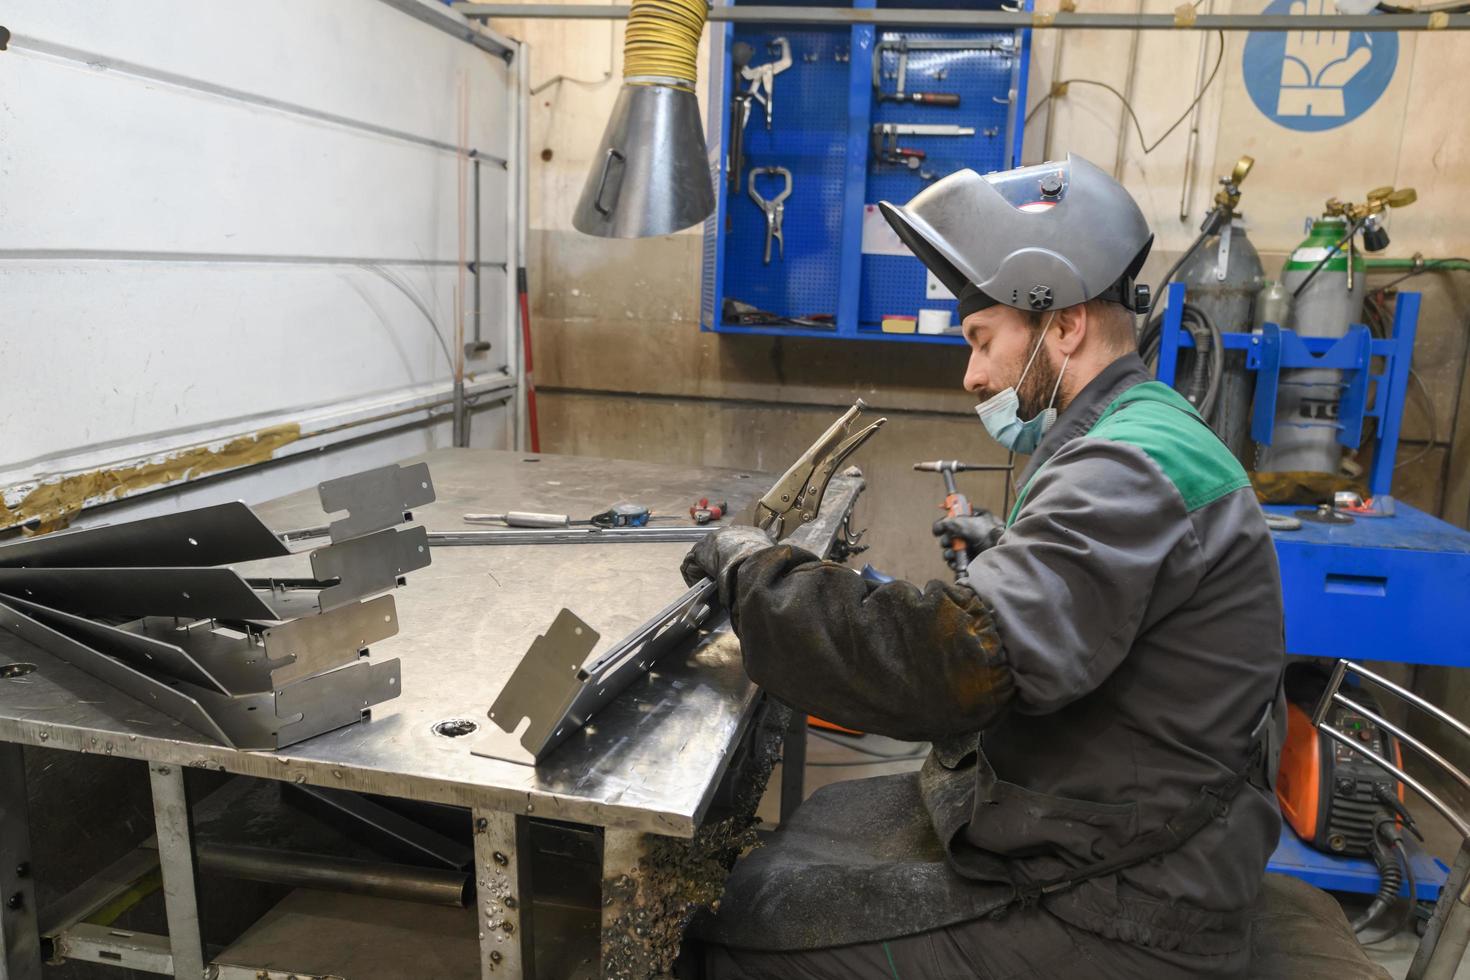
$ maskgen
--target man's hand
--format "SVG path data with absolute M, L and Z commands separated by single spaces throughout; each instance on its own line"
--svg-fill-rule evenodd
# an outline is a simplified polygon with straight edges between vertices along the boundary
M 1004 529 L 1004 524 L 989 511 L 981 510 L 970 516 L 942 518 L 934 523 L 933 533 L 940 538 L 945 562 L 958 571 L 964 567 L 957 567 L 958 554 L 952 546 L 953 539 L 960 539 L 965 545 L 965 564 L 973 560 L 998 541 Z
M 714 579 L 718 587 L 721 601 L 728 610 L 732 601 L 733 572 L 743 559 L 773 545 L 765 531 L 751 526 L 728 526 L 710 533 L 692 548 L 681 565 L 681 572 L 687 584 L 692 585 L 704 578 Z

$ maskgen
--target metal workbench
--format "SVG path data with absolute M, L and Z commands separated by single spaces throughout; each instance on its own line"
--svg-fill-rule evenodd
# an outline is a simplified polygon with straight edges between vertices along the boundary
M 581 545 L 435 548 L 432 562 L 396 593 L 402 632 L 373 651 L 402 660 L 402 694 L 374 708 L 370 720 L 273 752 L 249 752 L 223 747 L 7 633 L 0 633 L 0 675 L 13 663 L 33 663 L 37 669 L 0 682 L 0 894 L 17 897 L 0 919 L 6 957 L 0 968 L 2 980 L 34 980 L 40 972 L 21 745 L 145 760 L 153 789 L 169 934 L 162 942 L 167 972 L 194 980 L 207 969 L 200 938 L 183 770 L 189 767 L 467 807 L 473 815 L 482 977 L 530 977 L 531 921 L 527 870 L 517 857 L 531 817 L 605 828 L 603 882 L 628 881 L 641 857 L 643 834 L 693 838 L 759 697 L 744 673 L 733 635 L 716 629 L 688 655 L 671 655 L 537 768 L 471 754 L 472 744 L 491 728 L 486 712 L 520 658 L 563 605 L 601 633 L 595 658 L 666 605 L 685 588 L 677 568 L 687 544 Z M 617 500 L 634 500 L 664 514 L 681 514 L 698 497 L 726 498 L 737 511 L 768 489 L 770 478 L 754 473 L 467 449 L 445 449 L 426 455 L 439 498 L 413 515 L 432 530 L 461 528 L 464 512 L 515 508 L 589 515 Z M 840 476 L 830 486 L 821 515 L 794 538 L 799 543 L 831 542 L 861 489 L 861 480 Z M 322 516 L 313 491 L 304 491 L 255 508 L 277 530 L 318 523 Z M 469 719 L 480 729 L 458 738 L 435 734 L 436 723 Z M 618 907 L 604 908 L 604 926 Z

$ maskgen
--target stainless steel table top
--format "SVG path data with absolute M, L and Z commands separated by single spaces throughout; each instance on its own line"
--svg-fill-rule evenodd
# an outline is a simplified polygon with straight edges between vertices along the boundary
M 256 776 L 470 806 L 477 805 L 549 818 L 691 837 L 744 725 L 757 692 L 742 671 L 737 641 L 725 631 L 709 635 L 688 657 L 670 656 L 537 768 L 473 755 L 470 745 L 493 729 L 487 709 L 535 636 L 566 606 L 603 635 L 592 657 L 599 655 L 682 592 L 678 564 L 688 545 L 678 544 L 436 547 L 430 567 L 410 574 L 407 586 L 395 591 L 401 634 L 373 647 L 374 659 L 402 659 L 402 695 L 373 709 L 372 719 L 274 752 L 243 752 L 221 746 L 4 631 L 0 631 L 0 663 L 33 662 L 37 670 L 0 682 L 0 740 L 199 766 Z M 739 471 L 449 448 L 427 454 L 438 499 L 413 515 L 433 531 L 463 528 L 462 514 L 512 509 L 570 513 L 583 519 L 619 500 L 636 501 L 659 513 L 682 515 L 697 497 L 726 500 L 738 511 L 766 490 L 770 476 Z M 256 507 L 268 524 L 280 529 L 324 523 L 313 489 Z M 860 489 L 860 480 L 837 478 L 829 490 L 824 513 L 808 533 L 829 534 Z M 437 722 L 462 718 L 475 722 L 481 730 L 456 739 L 434 733 Z M 272 572 L 303 572 L 303 556 L 273 563 Z

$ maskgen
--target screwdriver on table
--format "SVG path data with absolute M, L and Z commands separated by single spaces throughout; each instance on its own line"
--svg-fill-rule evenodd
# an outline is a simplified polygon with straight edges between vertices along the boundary
M 497 524 L 510 527 L 531 528 L 563 528 L 586 525 L 605 528 L 634 528 L 646 526 L 652 518 L 650 510 L 640 505 L 628 503 L 619 503 L 587 520 L 573 520 L 570 515 L 545 513 L 512 511 L 498 514 L 465 514 L 462 519 L 468 523 Z

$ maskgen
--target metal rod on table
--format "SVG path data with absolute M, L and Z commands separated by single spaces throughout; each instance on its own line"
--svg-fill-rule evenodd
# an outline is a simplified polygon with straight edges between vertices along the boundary
M 348 893 L 457 908 L 468 907 L 472 892 L 470 876 L 462 872 L 421 868 L 383 862 L 366 861 L 240 845 L 200 843 L 195 851 L 201 871 L 231 878 Z
M 493 530 L 428 531 L 428 543 L 433 547 L 450 546 L 578 544 L 594 545 L 612 543 L 696 543 L 723 525 L 711 525 L 696 527 L 657 528 L 519 529 Z
M 198 980 L 203 976 L 205 963 L 198 911 L 197 886 L 191 817 L 182 768 L 152 763 L 149 768 L 159 857 L 162 873 L 168 936 L 174 977 Z
M 1102 30 L 1160 30 L 1305 32 L 1470 30 L 1470 15 L 1436 13 L 1347 15 L 1343 14 L 1301 15 L 1277 14 L 1201 14 L 1191 19 L 1169 14 L 1056 13 L 995 10 L 941 10 L 929 9 L 745 6 L 713 6 L 707 19 L 711 22 L 758 23 L 776 25 L 870 25 L 917 28 L 1017 30 L 1031 28 Z M 454 2 L 452 8 L 472 21 L 499 17 L 612 20 L 627 19 L 630 7 L 578 3 L 566 4 Z

